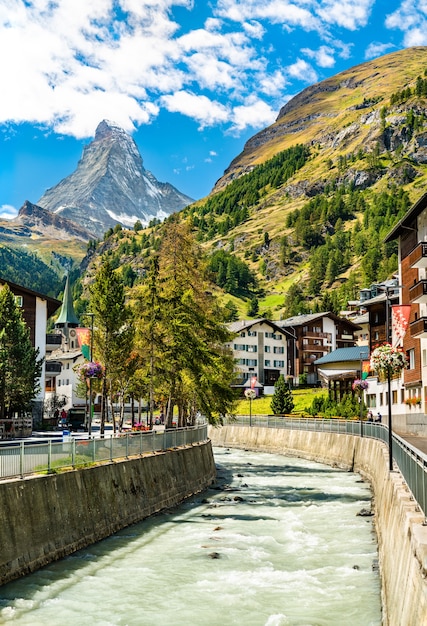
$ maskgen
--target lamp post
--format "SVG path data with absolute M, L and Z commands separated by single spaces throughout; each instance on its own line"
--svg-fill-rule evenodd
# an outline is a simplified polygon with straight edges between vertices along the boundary
M 392 425 L 392 407 L 391 384 L 391 368 L 388 366 L 387 371 L 388 406 L 388 426 L 389 430 L 388 434 L 389 452 L 389 470 L 393 471 L 393 457 L 392 448 L 393 444 Z M 390 323 L 390 290 L 400 289 L 404 286 L 400 285 L 393 286 L 385 285 L 386 301 L 386 339 L 391 344 Z
M 246 389 L 244 393 L 246 398 L 249 399 L 250 405 L 250 428 L 252 424 L 252 401 L 256 396 L 256 392 L 253 390 L 255 389 Z
M 392 406 L 391 383 L 391 378 L 392 374 L 402 370 L 405 366 L 403 361 L 398 363 L 394 357 L 396 352 L 391 346 L 390 327 L 390 292 L 403 287 L 402 285 L 388 285 L 379 287 L 385 291 L 386 297 L 386 311 L 385 322 L 386 326 L 385 333 L 386 339 L 388 343 L 388 349 L 385 345 L 374 350 L 371 356 L 371 366 L 373 365 L 372 359 L 375 360 L 376 354 L 380 353 L 382 348 L 387 350 L 388 354 L 383 353 L 383 363 L 372 368 L 386 375 L 387 382 L 388 404 L 388 435 L 389 457 L 389 470 L 393 471 L 393 444 L 392 421 Z
M 92 414 L 92 379 L 93 378 L 89 377 L 89 405 L 88 428 L 88 437 L 91 438 Z M 90 335 L 90 361 L 93 362 L 93 327 L 94 313 L 87 313 L 86 315 L 91 318 Z

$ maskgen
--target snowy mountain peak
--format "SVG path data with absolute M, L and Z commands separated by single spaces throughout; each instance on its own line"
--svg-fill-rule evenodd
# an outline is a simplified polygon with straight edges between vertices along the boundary
M 83 154 L 75 171 L 52 188 L 47 190 L 37 204 L 47 210 L 58 214 L 80 224 L 97 238 L 102 237 L 105 231 L 119 223 L 126 227 L 132 226 L 138 219 L 145 226 L 154 218 L 162 219 L 190 204 L 193 200 L 169 184 L 158 182 L 154 175 L 143 167 L 143 161 L 135 141 L 121 128 L 114 122 L 103 120 L 96 129 L 94 140 L 84 148 Z

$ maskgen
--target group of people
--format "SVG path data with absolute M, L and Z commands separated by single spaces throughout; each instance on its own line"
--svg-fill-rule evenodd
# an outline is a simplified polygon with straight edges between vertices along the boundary
M 382 416 L 380 412 L 378 412 L 376 418 L 374 418 L 373 412 L 370 410 L 369 409 L 367 416 L 367 420 L 370 422 L 381 422 L 382 420 Z

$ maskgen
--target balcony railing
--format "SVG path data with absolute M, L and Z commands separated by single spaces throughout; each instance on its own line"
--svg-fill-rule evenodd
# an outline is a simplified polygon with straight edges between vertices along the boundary
M 52 361 L 50 362 L 46 362 L 45 365 L 45 371 L 46 375 L 55 376 L 61 373 L 62 367 L 61 363 Z
M 47 348 L 52 350 L 61 346 L 62 342 L 62 336 L 61 334 L 53 333 L 48 333 L 50 334 L 46 334 L 46 346 Z
M 410 267 L 415 268 L 423 268 L 427 267 L 427 242 L 420 242 L 411 252 L 409 255 L 409 263 Z
M 412 303 L 427 303 L 427 280 L 424 279 L 419 281 L 415 284 L 409 289 L 409 298 Z
M 411 337 L 416 339 L 427 338 L 427 317 L 421 317 L 410 324 L 410 331 Z

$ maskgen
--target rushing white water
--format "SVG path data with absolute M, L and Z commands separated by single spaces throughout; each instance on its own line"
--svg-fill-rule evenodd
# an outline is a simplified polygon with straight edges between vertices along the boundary
M 356 475 L 311 462 L 272 454 L 216 449 L 215 456 L 218 467 L 218 486 L 174 510 L 128 528 L 107 539 L 24 578 L 0 588 L 0 622 L 36 626 L 118 625 L 137 626 L 376 626 L 381 625 L 380 584 L 376 566 L 377 550 L 371 517 L 357 516 L 361 509 L 370 509 L 370 487 Z

